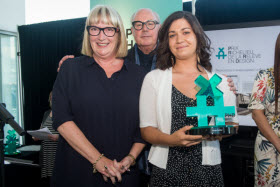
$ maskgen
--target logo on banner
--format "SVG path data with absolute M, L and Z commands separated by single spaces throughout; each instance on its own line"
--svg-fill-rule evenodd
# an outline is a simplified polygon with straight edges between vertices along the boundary
M 219 48 L 218 56 L 217 54 L 216 57 L 218 57 L 219 60 L 222 56 L 223 59 L 227 56 L 224 51 L 224 48 Z
M 228 63 L 256 63 L 257 60 L 261 58 L 261 54 L 260 53 L 256 53 L 254 50 L 250 49 L 240 49 L 240 47 L 238 46 L 228 46 Z

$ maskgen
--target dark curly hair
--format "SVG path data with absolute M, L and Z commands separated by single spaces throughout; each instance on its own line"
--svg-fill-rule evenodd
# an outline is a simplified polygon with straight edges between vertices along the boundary
M 159 32 L 158 38 L 159 42 L 158 47 L 156 52 L 157 56 L 157 68 L 164 70 L 169 68 L 173 66 L 176 62 L 175 58 L 172 59 L 174 59 L 174 63 L 172 66 L 172 62 L 171 57 L 175 57 L 172 53 L 169 48 L 169 37 L 168 35 L 169 29 L 172 23 L 177 20 L 183 18 L 190 24 L 195 35 L 197 40 L 197 46 L 196 53 L 198 56 L 201 62 L 197 62 L 207 70 L 211 72 L 212 68 L 210 61 L 211 50 L 210 46 L 211 42 L 210 40 L 204 32 L 200 24 L 194 15 L 193 16 L 190 12 L 184 11 L 176 11 L 167 17 L 160 29 Z M 197 63 L 197 67 L 198 69 L 198 65 Z
M 278 115 L 278 100 L 280 80 L 280 71 L 279 73 L 280 65 L 280 34 L 278 34 L 278 35 L 275 46 L 275 50 L 274 65 L 274 72 L 275 88 L 275 114 Z

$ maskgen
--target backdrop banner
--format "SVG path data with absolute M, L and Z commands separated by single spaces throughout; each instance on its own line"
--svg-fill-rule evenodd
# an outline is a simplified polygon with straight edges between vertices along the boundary
M 238 96 L 239 104 L 245 107 L 244 109 L 240 108 L 238 112 L 240 125 L 246 125 L 253 126 L 256 124 L 252 119 L 250 112 L 245 108 L 249 101 L 249 97 L 251 93 L 255 77 L 259 70 L 273 67 L 274 61 L 274 55 L 276 39 L 280 31 L 280 25 L 270 26 L 256 27 L 244 28 L 228 29 L 205 31 L 211 41 L 212 52 L 211 61 L 214 71 L 218 73 L 227 75 L 233 79 L 238 91 L 241 95 Z

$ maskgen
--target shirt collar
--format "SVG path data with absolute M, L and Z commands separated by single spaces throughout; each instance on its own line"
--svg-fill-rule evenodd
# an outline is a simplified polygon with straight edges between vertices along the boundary
M 88 66 L 96 66 L 101 68 L 98 63 L 97 63 L 93 57 L 87 57 L 89 58 L 88 62 Z M 120 69 L 122 70 L 126 70 L 127 72 L 129 68 L 128 67 L 128 63 L 129 63 L 127 59 L 128 58 L 124 58 L 124 63 L 122 68 Z
M 136 47 L 137 47 L 138 54 L 140 52 L 144 55 L 154 55 L 156 51 L 158 46 L 158 42 L 157 41 L 156 47 L 148 54 L 144 54 L 139 48 L 137 44 L 137 43 L 133 46 Z

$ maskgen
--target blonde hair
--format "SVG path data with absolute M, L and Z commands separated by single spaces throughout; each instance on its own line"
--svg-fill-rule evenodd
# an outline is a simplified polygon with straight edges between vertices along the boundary
M 94 52 L 91 47 L 90 42 L 90 37 L 87 31 L 87 26 L 90 26 L 97 23 L 101 22 L 105 24 L 111 24 L 115 27 L 120 29 L 118 37 L 118 40 L 116 48 L 116 57 L 118 58 L 122 58 L 126 56 L 127 54 L 127 42 L 125 34 L 125 32 L 122 20 L 120 16 L 116 10 L 109 6 L 101 5 L 97 5 L 92 9 L 87 18 L 85 25 L 84 34 L 81 53 L 88 56 L 92 57 Z

